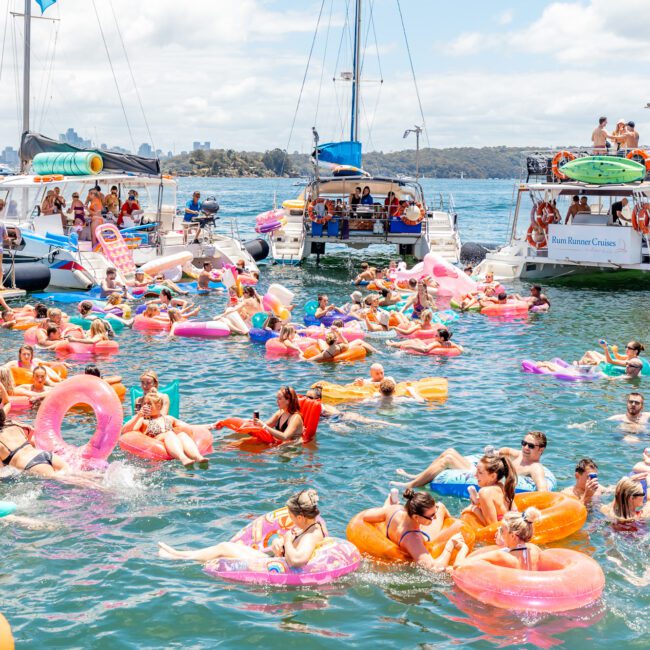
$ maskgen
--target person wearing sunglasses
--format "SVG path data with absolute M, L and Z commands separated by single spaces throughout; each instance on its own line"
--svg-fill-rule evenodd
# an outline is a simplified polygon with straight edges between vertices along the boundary
M 645 496 L 642 484 L 637 480 L 627 477 L 620 479 L 616 486 L 614 499 L 611 504 L 602 505 L 601 511 L 607 516 L 619 522 L 631 522 L 650 518 L 650 502 L 644 502 Z
M 645 349 L 644 345 L 638 341 L 633 340 L 628 343 L 625 348 L 625 354 L 619 354 L 617 350 L 616 346 L 612 346 L 610 352 L 610 347 L 605 340 L 601 340 L 599 343 L 603 349 L 603 353 L 596 351 L 587 351 L 577 363 L 577 365 L 597 365 L 604 362 L 616 366 L 626 367 L 631 360 L 639 358 L 641 354 Z M 646 362 L 642 360 L 644 366 Z
M 444 520 L 450 516 L 444 504 L 435 502 L 434 498 L 428 493 L 415 491 L 409 488 L 404 491 L 405 506 L 393 503 L 390 496 L 382 507 L 365 510 L 360 515 L 364 522 L 371 524 L 385 524 L 385 537 L 398 546 L 400 550 L 407 554 L 422 568 L 435 572 L 444 571 L 449 566 L 453 550 L 458 547 L 458 552 L 454 565 L 460 564 L 468 554 L 468 548 L 459 532 L 460 522 L 444 530 Z M 447 540 L 442 554 L 434 559 L 425 546 L 425 542 L 441 543 Z
M 623 425 L 627 425 L 636 428 L 645 428 L 650 418 L 650 412 L 644 412 L 644 398 L 642 394 L 637 392 L 632 392 L 627 397 L 626 413 L 612 416 L 607 420 L 619 422 Z
M 548 491 L 549 489 L 544 467 L 540 461 L 542 455 L 547 445 L 547 438 L 545 434 L 539 431 L 529 431 L 521 441 L 521 448 L 517 449 L 504 447 L 496 451 L 499 456 L 507 456 L 511 462 L 518 476 L 530 477 L 535 484 L 537 491 Z M 440 454 L 424 471 L 416 475 L 409 474 L 402 469 L 397 469 L 397 473 L 410 479 L 407 483 L 390 482 L 394 485 L 401 485 L 410 488 L 426 485 L 432 481 L 438 474 L 447 469 L 457 469 L 475 473 L 479 457 L 473 456 L 464 456 L 452 447 Z

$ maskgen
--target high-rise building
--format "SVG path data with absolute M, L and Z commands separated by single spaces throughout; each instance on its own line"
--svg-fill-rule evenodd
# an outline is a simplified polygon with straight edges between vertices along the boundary
M 198 141 L 194 141 L 193 144 L 193 151 L 202 150 L 208 150 L 212 147 L 210 147 L 211 143 L 208 141 L 202 142 Z
M 84 139 L 78 135 L 73 127 L 67 129 L 65 133 L 59 135 L 59 141 L 64 142 L 76 147 L 81 148 L 90 148 L 92 144 L 91 140 Z
M 150 144 L 148 143 L 143 143 L 139 146 L 137 155 L 142 157 L 153 158 L 155 157 L 155 153 Z
M 19 156 L 18 151 L 14 149 L 10 146 L 5 147 L 0 155 L 0 163 L 12 166 L 17 166 L 19 162 Z

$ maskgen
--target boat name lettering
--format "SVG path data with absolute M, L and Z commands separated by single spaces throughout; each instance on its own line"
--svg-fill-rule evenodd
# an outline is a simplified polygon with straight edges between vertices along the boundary
M 571 236 L 563 237 L 558 237 L 554 235 L 551 238 L 551 243 L 560 245 L 581 246 L 612 247 L 616 247 L 616 242 L 609 239 L 601 239 L 597 237 L 594 237 L 590 239 L 577 239 Z

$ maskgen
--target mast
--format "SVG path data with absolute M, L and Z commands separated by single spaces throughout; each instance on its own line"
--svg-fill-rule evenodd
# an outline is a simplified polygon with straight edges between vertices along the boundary
M 352 84 L 351 113 L 351 118 L 350 141 L 358 141 L 359 109 L 360 83 L 360 49 L 361 27 L 361 0 L 356 0 L 355 18 L 354 41 L 353 75 Z
M 29 131 L 30 95 L 30 57 L 31 35 L 31 0 L 25 0 L 24 11 L 24 60 L 23 83 L 23 120 L 22 129 L 23 133 Z M 25 173 L 25 162 L 21 159 L 21 171 Z

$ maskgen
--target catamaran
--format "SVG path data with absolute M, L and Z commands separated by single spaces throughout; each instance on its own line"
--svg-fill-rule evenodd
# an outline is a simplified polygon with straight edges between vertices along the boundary
M 359 140 L 361 77 L 361 0 L 356 0 L 354 23 L 353 72 L 342 73 L 342 78 L 351 82 L 350 140 L 319 145 L 317 132 L 314 128 L 313 175 L 296 199 L 283 202 L 284 218 L 278 220 L 278 227 L 269 234 L 272 257 L 277 264 L 295 264 L 311 255 L 324 255 L 328 246 L 336 244 L 355 249 L 362 249 L 375 245 L 391 246 L 402 256 L 412 256 L 420 260 L 429 252 L 434 251 L 453 263 L 460 259 L 460 239 L 453 197 L 440 197 L 436 205 L 428 204 L 419 180 L 397 177 L 373 176 L 362 169 L 362 146 Z M 360 194 L 368 188 L 371 199 L 357 200 L 357 186 Z M 323 176 L 320 167 L 328 168 Z M 416 127 L 418 138 L 421 127 Z
M 634 274 L 650 272 L 650 183 L 646 178 L 650 171 L 650 149 L 639 148 L 618 157 L 592 156 L 590 149 L 567 149 L 560 151 L 537 151 L 524 153 L 526 179 L 518 183 L 507 245 L 489 253 L 474 271 L 480 275 L 491 271 L 497 279 L 551 279 L 607 272 Z M 629 181 L 630 165 L 621 161 L 637 161 L 637 180 Z

